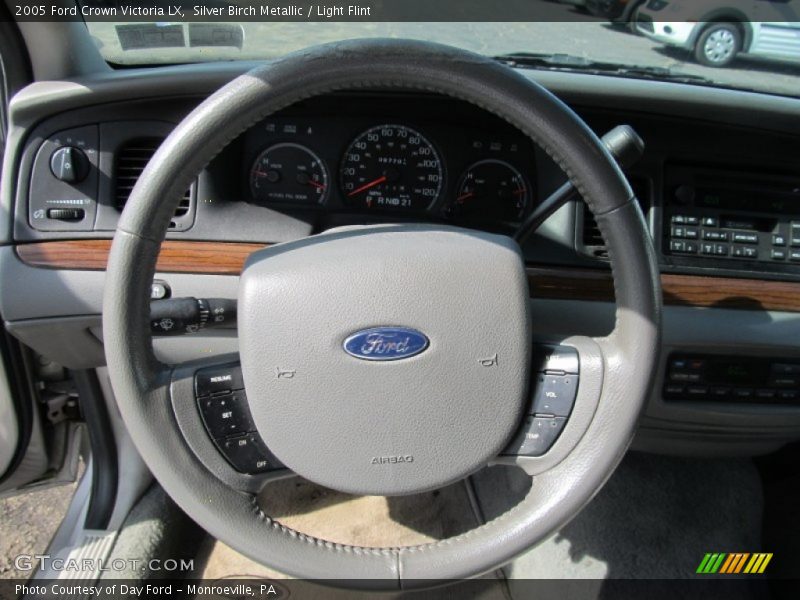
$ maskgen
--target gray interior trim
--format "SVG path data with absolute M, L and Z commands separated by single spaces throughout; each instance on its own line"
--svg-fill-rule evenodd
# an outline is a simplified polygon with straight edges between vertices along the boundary
M 8 384 L 8 375 L 2 361 L 0 361 L 0 476 L 4 475 L 15 455 L 19 438 L 19 427 L 14 402 Z
M 33 22 L 19 21 L 17 24 L 25 41 L 33 71 L 34 79 L 38 81 L 110 72 L 111 69 L 101 56 L 84 23 L 80 20 L 62 20 L 49 22 L 41 21 Z M 69 0 L 52 0 L 51 5 L 55 7 L 74 9 L 75 4 Z M 8 0 L 9 8 L 13 7 L 13 3 Z

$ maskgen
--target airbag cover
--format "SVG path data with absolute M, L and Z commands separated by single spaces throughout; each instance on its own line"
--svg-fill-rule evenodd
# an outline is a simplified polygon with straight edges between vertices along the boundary
M 517 244 L 506 237 L 458 229 L 420 225 L 371 227 L 341 230 L 269 248 L 251 255 L 242 274 L 239 301 L 239 340 L 245 385 L 254 420 L 267 445 L 286 465 L 308 479 L 328 487 L 356 494 L 395 495 L 415 493 L 446 485 L 478 469 L 500 452 L 517 427 L 525 403 L 530 351 L 529 294 L 523 261 Z M 368 336 L 374 327 L 390 335 L 383 349 L 392 360 L 369 360 L 382 341 Z

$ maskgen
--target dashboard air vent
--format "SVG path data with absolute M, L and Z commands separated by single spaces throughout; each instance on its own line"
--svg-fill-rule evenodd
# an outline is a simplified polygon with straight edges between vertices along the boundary
M 594 217 L 585 202 L 581 202 L 581 210 L 579 223 L 581 228 L 579 239 L 579 248 L 583 253 L 595 258 L 606 260 L 608 259 L 608 255 L 604 240 Z M 649 179 L 632 177 L 629 181 L 638 201 L 646 215 L 649 204 L 650 194 Z
M 121 211 L 124 207 L 137 181 L 145 167 L 164 139 L 151 137 L 130 140 L 124 143 L 116 152 L 114 201 L 116 208 Z M 183 194 L 169 227 L 173 231 L 183 231 L 192 226 L 194 218 L 194 184 Z

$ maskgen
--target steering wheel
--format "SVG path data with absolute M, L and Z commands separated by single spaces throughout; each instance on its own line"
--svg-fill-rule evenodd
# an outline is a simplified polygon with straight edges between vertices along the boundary
M 115 234 L 106 276 L 103 316 L 106 359 L 122 417 L 139 452 L 169 496 L 212 535 L 251 558 L 286 573 L 313 580 L 364 579 L 367 586 L 392 589 L 486 573 L 531 548 L 576 515 L 608 479 L 628 447 L 651 384 L 659 347 L 661 299 L 657 266 L 644 219 L 626 179 L 599 140 L 571 110 L 542 87 L 489 58 L 434 43 L 371 40 L 329 44 L 297 52 L 246 73 L 214 93 L 179 124 L 150 161 L 127 202 Z M 452 227 L 409 225 L 346 228 L 267 248 L 249 256 L 239 282 L 239 343 L 246 402 L 260 438 L 283 465 L 311 481 L 346 492 L 379 495 L 409 494 L 442 487 L 493 463 L 516 464 L 534 478 L 530 491 L 517 506 L 490 522 L 457 537 L 414 547 L 371 548 L 347 546 L 314 538 L 285 527 L 260 510 L 255 495 L 271 474 L 239 474 L 218 452 L 204 428 L 195 392 L 197 372 L 238 357 L 165 365 L 156 360 L 148 327 L 149 293 L 159 249 L 180 196 L 201 171 L 231 140 L 272 113 L 313 96 L 353 89 L 388 89 L 434 93 L 471 103 L 506 120 L 541 146 L 564 171 L 591 208 L 607 244 L 617 303 L 615 328 L 606 338 L 576 336 L 545 346 L 533 342 L 528 283 L 521 251 L 510 238 Z M 540 394 L 549 376 L 572 393 Z

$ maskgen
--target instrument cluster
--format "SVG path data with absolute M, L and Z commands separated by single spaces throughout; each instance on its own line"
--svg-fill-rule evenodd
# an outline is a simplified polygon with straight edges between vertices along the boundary
M 387 218 L 416 218 L 490 229 L 514 228 L 532 208 L 536 185 L 535 151 L 532 143 L 515 129 L 500 121 L 491 120 L 471 127 L 445 119 L 401 119 L 376 116 L 286 116 L 280 115 L 255 126 L 245 137 L 242 160 L 245 166 L 246 197 L 250 202 L 276 209 L 312 209 L 333 212 L 383 215 Z

